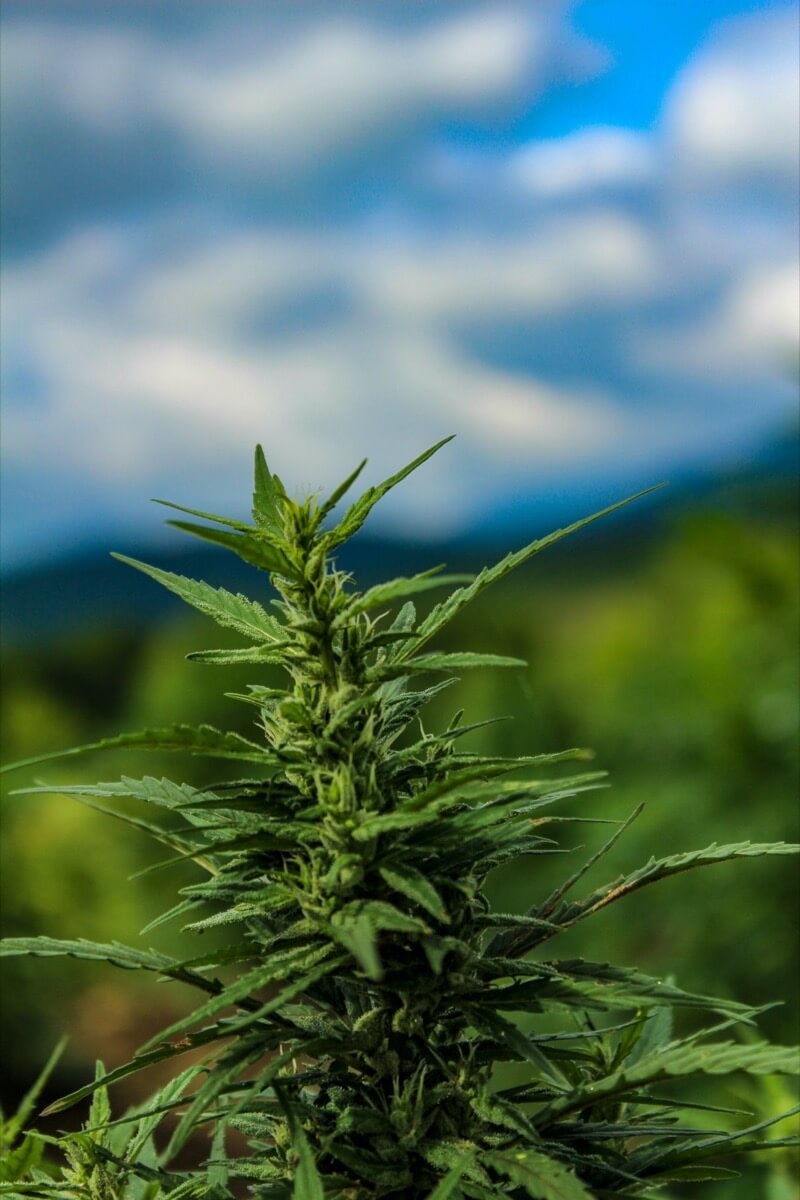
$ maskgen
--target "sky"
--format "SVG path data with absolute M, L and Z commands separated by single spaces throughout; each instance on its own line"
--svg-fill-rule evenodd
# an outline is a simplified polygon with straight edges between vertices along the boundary
M 571 516 L 659 480 L 749 462 L 797 413 L 798 269 L 798 12 L 794 5 L 723 0 L 650 4 L 635 0 L 322 3 L 46 3 L 6 0 L 2 15 L 2 532 L 4 569 L 155 537 L 161 520 L 150 495 L 239 516 L 246 507 L 253 445 L 258 440 L 291 491 L 334 486 L 366 454 L 372 483 L 448 433 L 457 439 L 377 511 L 372 531 L 425 540 L 454 536 Z

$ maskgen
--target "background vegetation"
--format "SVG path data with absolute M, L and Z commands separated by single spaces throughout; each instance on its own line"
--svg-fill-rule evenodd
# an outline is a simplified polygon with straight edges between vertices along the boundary
M 524 657 L 527 670 L 472 673 L 442 703 L 443 718 L 462 704 L 470 721 L 503 712 L 514 718 L 473 735 L 475 750 L 524 753 L 584 745 L 596 748 L 598 765 L 610 770 L 612 788 L 581 801 L 590 816 L 624 817 L 643 799 L 647 810 L 616 850 L 612 869 L 714 841 L 797 839 L 798 774 L 797 531 L 791 503 L 757 505 L 756 516 L 712 498 L 693 511 L 644 530 L 635 525 L 587 535 L 544 557 L 463 617 L 452 635 L 459 646 Z M 216 670 L 183 661 L 185 652 L 207 644 L 206 623 L 169 603 L 164 613 L 106 623 L 99 616 L 77 628 L 62 627 L 61 593 L 55 586 L 47 599 L 57 637 L 11 638 L 4 651 L 3 705 L 6 760 L 89 740 L 108 733 L 185 719 L 247 730 L 248 716 L 222 694 L 254 679 L 253 668 Z M 679 965 L 681 985 L 757 1003 L 784 997 L 786 1004 L 763 1017 L 763 1030 L 780 1042 L 797 1038 L 796 868 L 790 860 L 764 859 L 669 880 L 637 902 L 617 906 L 574 935 L 574 953 L 634 964 L 655 975 Z M 153 863 L 147 840 L 62 796 L 5 797 L 2 847 L 4 933 L 133 941 L 174 892 L 175 880 L 158 871 L 127 880 Z M 96 1056 L 114 1064 L 183 1008 L 180 990 L 80 962 L 12 960 L 3 967 L 4 1104 L 13 1105 L 65 1029 L 72 1041 L 51 1090 L 59 1094 L 87 1079 Z M 49 764 L 5 784 L 6 792 L 35 778 L 62 782 L 174 771 L 178 764 L 128 752 L 75 763 Z M 523 908 L 563 873 L 563 864 L 530 859 L 524 870 L 498 873 L 493 886 L 502 908 Z M 366 573 L 388 574 L 383 558 L 405 555 L 404 571 L 419 567 L 413 551 L 375 544 L 363 550 Z M 730 1093 L 739 1107 L 786 1108 L 787 1096 L 766 1084 L 763 1096 Z M 792 1195 L 791 1165 L 776 1156 L 768 1186 L 775 1200 Z M 169 925 L 144 939 L 168 952 L 186 941 Z M 182 776 L 196 783 L 215 779 L 215 767 L 187 759 Z M 461 547 L 450 555 L 451 566 L 478 565 L 494 555 Z M 587 824 L 566 843 L 596 844 L 603 831 Z M 128 1099 L 138 1098 L 147 1084 L 135 1081 Z M 184 560 L 181 573 L 204 575 Z M 216 579 L 228 584 L 220 558 Z

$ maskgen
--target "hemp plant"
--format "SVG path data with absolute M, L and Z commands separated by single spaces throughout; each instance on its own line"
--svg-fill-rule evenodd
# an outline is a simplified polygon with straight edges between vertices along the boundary
M 200 788 L 161 777 L 22 789 L 65 793 L 101 808 L 103 799 L 142 801 L 170 813 L 164 822 L 114 812 L 200 869 L 172 909 L 151 924 L 182 918 L 193 933 L 226 927 L 225 945 L 178 960 L 151 949 L 44 937 L 7 939 L 3 955 L 66 955 L 154 973 L 200 992 L 199 1003 L 122 1063 L 50 1106 L 52 1113 L 99 1094 L 85 1132 L 67 1136 L 73 1175 L 60 1184 L 35 1165 L 0 1187 L 16 1196 L 228 1196 L 248 1187 L 257 1200 L 444 1200 L 448 1197 L 556 1200 L 660 1196 L 671 1181 L 725 1180 L 733 1173 L 717 1164 L 723 1155 L 789 1144 L 790 1138 L 759 1139 L 769 1120 L 730 1131 L 696 1127 L 685 1112 L 709 1106 L 678 1101 L 664 1085 L 696 1075 L 792 1073 L 799 1064 L 794 1050 L 736 1034 L 759 1014 L 740 1002 L 696 994 L 627 966 L 552 956 L 558 935 L 655 882 L 690 869 L 797 849 L 785 844 L 736 843 L 670 855 L 583 892 L 582 877 L 613 846 L 632 818 L 547 896 L 537 887 L 536 858 L 561 849 L 551 834 L 580 817 L 552 814 L 555 805 L 601 786 L 603 773 L 586 770 L 582 749 L 509 758 L 469 753 L 460 739 L 472 729 L 459 712 L 439 733 L 422 729 L 421 712 L 462 670 L 525 665 L 493 654 L 437 652 L 430 643 L 470 602 L 538 552 L 619 505 L 529 544 L 473 577 L 449 577 L 436 570 L 358 591 L 335 557 L 380 499 L 444 444 L 439 443 L 380 485 L 371 487 L 332 525 L 329 516 L 356 479 L 361 466 L 326 500 L 292 500 L 257 448 L 251 524 L 171 505 L 206 523 L 173 520 L 179 529 L 226 548 L 268 575 L 275 598 L 254 600 L 117 555 L 247 641 L 246 648 L 202 650 L 188 657 L 204 664 L 283 668 L 282 687 L 256 682 L 234 698 L 252 709 L 253 736 L 182 724 L 109 738 L 65 753 L 126 747 L 179 750 L 232 761 L 232 777 Z M 164 1061 L 175 1062 L 174 1078 L 143 1107 L 112 1121 L 105 1097 L 107 1086 Z M 530 893 L 524 913 L 495 912 L 485 892 L 492 871 L 524 855 L 530 858 Z M 212 1134 L 206 1162 L 192 1171 L 174 1166 L 176 1155 L 198 1129 Z M 420 618 L 410 596 L 448 585 L 456 589 Z M 673 1037 L 671 1015 L 678 1008 L 700 1013 L 699 1028 L 687 1036 Z M 250 1152 L 227 1156 L 226 1130 L 243 1133 Z M 169 1135 L 153 1142 L 153 1131 L 169 1115 Z

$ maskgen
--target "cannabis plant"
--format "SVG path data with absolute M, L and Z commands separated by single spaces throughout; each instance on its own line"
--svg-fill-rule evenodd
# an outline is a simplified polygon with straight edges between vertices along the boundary
M 69 1144 L 74 1181 L 54 1184 L 40 1168 L 4 1188 L 20 1195 L 224 1195 L 247 1186 L 258 1200 L 348 1200 L 531 1197 L 543 1200 L 661 1196 L 669 1181 L 726 1179 L 732 1172 L 717 1165 L 725 1154 L 787 1144 L 788 1138 L 760 1139 L 768 1121 L 731 1131 L 693 1122 L 667 1085 L 697 1075 L 791 1073 L 799 1063 L 793 1050 L 739 1034 L 758 1014 L 742 1003 L 693 993 L 627 966 L 553 956 L 552 945 L 563 932 L 661 879 L 728 860 L 789 853 L 789 845 L 736 843 L 671 855 L 585 891 L 581 880 L 630 822 L 547 896 L 537 884 L 536 857 L 561 850 L 554 834 L 579 816 L 555 815 L 557 804 L 601 786 L 582 749 L 507 759 L 466 752 L 461 712 L 438 733 L 422 728 L 422 710 L 465 670 L 525 665 L 492 654 L 437 652 L 433 640 L 471 601 L 540 551 L 587 523 L 583 520 L 529 545 L 469 579 L 428 572 L 358 591 L 335 557 L 381 498 L 440 448 L 436 446 L 352 504 L 336 525 L 328 520 L 361 468 L 325 499 L 293 500 L 256 450 L 252 524 L 171 505 L 205 523 L 173 520 L 177 528 L 230 550 L 269 576 L 257 601 L 117 555 L 247 641 L 245 648 L 201 650 L 188 656 L 196 662 L 271 670 L 235 699 L 248 706 L 255 721 L 252 736 L 186 724 L 122 735 L 66 753 L 126 747 L 184 751 L 231 761 L 232 776 L 204 788 L 153 777 L 59 787 L 49 782 L 25 791 L 59 791 L 101 807 L 104 799 L 141 801 L 169 812 L 167 821 L 126 818 L 200 871 L 158 923 L 181 919 L 192 933 L 225 928 L 223 944 L 178 961 L 153 949 L 41 937 L 6 940 L 4 955 L 66 955 L 154 973 L 199 992 L 198 1004 L 122 1062 L 49 1107 L 56 1113 L 155 1063 L 175 1062 L 173 1079 L 143 1108 L 112 1121 L 105 1100 L 96 1105 L 87 1129 Z M 485 891 L 492 871 L 524 855 L 530 860 L 528 908 L 512 913 L 494 911 Z M 191 1172 L 174 1165 L 188 1138 L 205 1128 L 212 1138 L 205 1166 Z M 157 1121 L 168 1116 L 169 1135 L 143 1156 L 143 1136 L 98 1137 L 132 1123 L 150 1138 Z M 456 588 L 420 618 L 410 596 L 450 585 Z M 697 1013 L 688 1035 L 674 1037 L 670 1016 L 680 1008 Z M 226 1158 L 228 1128 L 245 1136 L 250 1152 Z M 107 1172 L 95 1187 L 89 1176 L 100 1163 Z

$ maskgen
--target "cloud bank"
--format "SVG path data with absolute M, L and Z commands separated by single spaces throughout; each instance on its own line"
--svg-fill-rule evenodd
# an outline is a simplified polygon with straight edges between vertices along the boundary
M 653 471 L 718 459 L 789 413 L 794 402 L 787 364 L 798 339 L 796 237 L 792 179 L 796 166 L 796 62 L 787 48 L 797 17 L 786 10 L 733 22 L 712 34 L 673 81 L 653 129 L 588 124 L 555 138 L 515 133 L 546 98 L 612 67 L 601 49 L 574 34 L 565 5 L 447 4 L 432 10 L 385 7 L 380 18 L 357 6 L 228 10 L 229 19 L 170 26 L 138 20 L 122 5 L 113 21 L 9 10 L 3 39 L 8 250 L 3 274 L 6 491 L 15 515 L 5 526 L 7 563 L 87 535 L 142 528 L 142 495 L 170 491 L 177 500 L 238 507 L 252 442 L 264 440 L 283 475 L 307 485 L 333 484 L 366 452 L 376 476 L 450 431 L 461 434 L 458 447 L 385 508 L 387 525 L 415 536 L 442 536 L 482 524 L 501 490 L 514 500 L 571 488 L 578 496 L 653 480 Z

